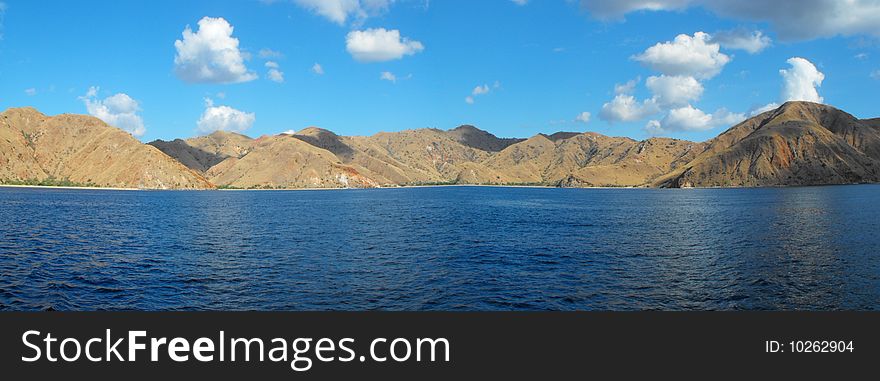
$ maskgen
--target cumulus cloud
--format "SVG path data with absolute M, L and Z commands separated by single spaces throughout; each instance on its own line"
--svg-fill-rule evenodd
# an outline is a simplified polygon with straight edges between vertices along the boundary
M 174 60 L 175 66 L 175 72 L 180 79 L 192 83 L 237 83 L 250 81 L 257 78 L 256 74 L 248 70 L 244 63 L 245 57 L 239 48 L 239 42 L 237 38 L 232 37 L 233 27 L 223 18 L 204 17 L 198 23 L 198 30 L 194 33 L 188 25 L 183 32 L 183 39 L 174 42 L 177 53 Z
M 491 91 L 490 87 L 486 84 L 484 84 L 475 87 L 469 96 L 465 97 L 465 102 L 469 104 L 475 104 L 475 97 L 487 94 Z M 493 87 L 497 89 L 500 87 L 500 82 L 496 81 Z
M 414 41 L 401 36 L 399 30 L 387 30 L 383 28 L 378 28 L 359 31 L 351 31 L 346 37 L 346 49 L 352 55 L 355 60 L 362 62 L 379 62 L 400 59 L 407 55 L 413 55 L 422 51 L 424 47 L 422 43 L 418 41 Z
M 789 69 L 783 69 L 779 71 L 783 79 L 783 85 L 781 97 L 781 101 L 807 101 L 821 103 L 824 99 L 819 95 L 817 87 L 820 87 L 824 79 L 824 74 L 819 71 L 810 61 L 800 57 L 793 57 L 785 61 L 792 67 Z
M 97 98 L 99 87 L 91 86 L 86 95 L 80 98 L 84 103 L 89 114 L 99 119 L 112 126 L 119 128 L 128 132 L 135 136 L 142 136 L 146 130 L 142 118 L 138 113 L 140 109 L 139 103 L 128 95 L 123 93 L 118 93 L 102 99 Z
M 657 120 L 650 120 L 644 128 L 647 133 L 652 136 L 658 136 L 667 133 L 662 127 L 661 122 Z
M 202 133 L 207 133 L 219 131 L 242 132 L 250 128 L 255 121 L 255 114 L 241 111 L 224 105 L 219 106 L 215 106 L 212 100 L 208 98 L 205 101 L 205 110 L 197 122 L 198 131 Z
M 877 26 L 876 20 L 880 19 L 880 2 L 873 0 L 785 0 L 763 1 L 719 0 L 580 0 L 581 6 L 590 12 L 593 17 L 606 20 L 622 20 L 625 14 L 636 11 L 664 11 L 681 10 L 694 6 L 700 6 L 720 16 L 757 22 L 766 22 L 772 25 L 780 38 L 784 40 L 800 40 L 839 35 L 850 35 L 863 34 L 880 36 L 880 30 Z
M 634 90 L 636 85 L 640 82 L 641 78 L 637 76 L 637 78 L 630 80 L 623 84 L 616 84 L 614 89 L 615 95 L 624 94 L 631 94 Z
M 730 57 L 720 52 L 720 44 L 709 42 L 710 36 L 703 32 L 697 32 L 692 36 L 681 34 L 676 36 L 674 40 L 656 44 L 640 54 L 633 57 L 633 59 L 654 70 L 667 75 L 678 76 L 690 76 L 702 79 L 707 79 L 716 76 L 729 61 Z
M 640 11 L 647 10 L 652 11 L 673 10 L 682 9 L 690 4 L 693 0 L 581 0 L 581 7 L 588 10 L 593 17 L 605 20 L 619 20 L 623 18 L 625 14 L 636 11 Z
M 745 114 L 739 113 L 732 113 L 723 107 L 712 114 L 707 114 L 701 110 L 690 105 L 673 109 L 663 118 L 662 122 L 654 120 L 648 122 L 645 128 L 648 132 L 655 135 L 661 133 L 676 131 L 703 131 L 715 128 L 721 126 L 731 126 L 742 121 L 746 118 Z
M 661 111 L 654 99 L 648 99 L 641 102 L 637 101 L 634 96 L 626 94 L 618 94 L 609 102 L 603 104 L 599 114 L 600 119 L 611 123 L 618 122 L 629 122 L 642 120 Z
M 324 70 L 322 66 L 318 63 L 315 63 L 312 67 L 311 69 L 313 73 L 318 75 L 322 75 L 324 74 Z
M 702 84 L 693 77 L 687 76 L 673 76 L 661 75 L 659 76 L 651 76 L 646 81 L 646 86 L 653 94 L 656 100 L 660 105 L 665 107 L 674 106 L 682 106 L 699 99 L 702 95 L 704 90 Z
M 711 36 L 711 42 L 719 43 L 723 48 L 732 49 L 743 50 L 751 54 L 755 54 L 760 52 L 770 46 L 772 41 L 768 36 L 764 35 L 762 31 L 758 30 L 752 31 L 742 28 L 717 32 Z
M 584 123 L 589 123 L 589 122 L 591 118 L 591 113 L 589 112 L 583 112 L 579 114 L 578 114 L 574 121 Z
M 268 68 L 267 77 L 271 80 L 277 83 L 284 83 L 284 72 L 280 71 L 280 67 L 278 63 L 273 61 L 267 61 L 264 65 Z
M 392 73 L 387 71 L 383 71 L 380 75 L 380 79 L 394 83 L 396 83 L 397 79 L 397 77 Z
M 283 58 L 283 54 L 277 51 L 271 50 L 273 49 L 263 48 L 258 52 L 258 56 L 261 58 L 266 59 L 274 59 Z
M 387 11 L 390 6 L 395 0 L 293 0 L 296 4 L 330 20 L 338 24 L 343 25 L 350 19 L 361 21 L 369 17 L 381 14 Z

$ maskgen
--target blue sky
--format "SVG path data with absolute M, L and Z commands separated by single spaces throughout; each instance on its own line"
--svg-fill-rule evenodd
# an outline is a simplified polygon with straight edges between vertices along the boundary
M 257 136 L 318 125 L 344 135 L 369 135 L 377 132 L 429 127 L 446 129 L 469 123 L 504 137 L 523 137 L 558 131 L 590 131 L 639 139 L 657 135 L 696 140 L 707 140 L 761 107 L 790 99 L 821 100 L 863 118 L 880 116 L 876 94 L 880 86 L 880 2 L 859 0 L 843 9 L 840 2 L 814 0 L 809 12 L 786 12 L 785 7 L 805 3 L 785 1 L 738 7 L 728 0 L 608 1 L 538 0 L 524 1 L 404 0 L 176 1 L 34 1 L 0 0 L 0 109 L 32 105 L 47 114 L 91 113 L 146 140 L 194 137 L 220 128 Z M 188 26 L 191 39 L 182 36 Z

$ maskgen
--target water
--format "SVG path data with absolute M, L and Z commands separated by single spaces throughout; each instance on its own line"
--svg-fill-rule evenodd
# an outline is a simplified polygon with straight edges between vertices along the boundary
M 660 190 L 646 189 L 557 189 L 458 187 L 321 191 L 265 191 L 165 192 L 0 188 L 0 309 L 25 310 L 188 310 L 585 310 L 880 309 L 880 185 L 768 189 Z

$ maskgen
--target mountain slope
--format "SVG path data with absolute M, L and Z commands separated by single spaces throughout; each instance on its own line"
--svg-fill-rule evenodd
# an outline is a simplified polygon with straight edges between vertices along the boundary
M 12 108 L 0 114 L 0 181 L 10 182 L 60 180 L 86 185 L 113 187 L 159 189 L 210 189 L 214 186 L 198 174 L 153 147 L 143 144 L 126 132 L 108 125 L 94 117 L 66 114 L 49 117 L 31 108 Z
M 671 139 L 655 138 L 640 142 L 628 138 L 610 137 L 594 133 L 573 134 L 569 133 L 557 133 L 549 136 L 540 134 L 525 141 L 510 146 L 492 157 L 485 163 L 489 168 L 509 174 L 518 182 L 572 187 L 593 186 L 640 186 L 687 161 L 703 150 L 703 144 Z
M 447 131 L 446 134 L 454 140 L 466 146 L 489 152 L 498 152 L 509 146 L 525 140 L 516 138 L 499 138 L 489 132 L 482 130 L 470 125 L 463 125 Z
M 653 185 L 665 187 L 760 186 L 816 185 L 823 184 L 842 184 L 880 181 L 880 131 L 872 121 L 860 121 L 851 115 L 830 106 L 807 102 L 788 102 L 777 109 L 758 115 L 735 126 L 708 142 L 707 149 L 693 160 L 657 180 Z

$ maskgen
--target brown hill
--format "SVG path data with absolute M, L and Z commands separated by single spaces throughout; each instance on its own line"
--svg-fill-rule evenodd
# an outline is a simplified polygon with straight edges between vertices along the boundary
M 95 117 L 65 114 L 49 117 L 31 108 L 11 108 L 0 114 L 0 182 L 59 182 L 111 187 L 161 189 L 208 189 L 214 187 L 201 176 L 153 147 L 143 144 L 128 133 L 108 125 Z
M 486 131 L 482 130 L 470 125 L 463 125 L 456 128 L 446 131 L 446 134 L 456 141 L 466 146 L 489 152 L 498 152 L 509 146 L 525 140 L 517 138 L 500 138 Z
M 213 182 L 221 186 L 239 188 L 332 188 L 355 187 L 374 187 L 381 185 L 371 178 L 363 175 L 364 170 L 356 166 L 343 164 L 336 155 L 329 151 L 312 145 L 290 135 L 265 136 L 254 140 L 247 153 L 240 157 L 231 156 L 208 170 L 206 176 Z
M 514 177 L 514 182 L 576 187 L 583 186 L 635 186 L 642 185 L 693 158 L 703 149 L 703 144 L 671 139 L 655 138 L 640 142 L 627 138 L 610 137 L 594 133 L 574 134 L 559 133 L 548 136 L 540 134 L 523 142 L 512 145 L 491 158 L 485 164 L 490 168 Z
M 880 181 L 880 119 L 859 120 L 833 107 L 804 102 L 789 102 L 775 110 L 764 113 L 735 126 L 708 142 L 700 143 L 664 138 L 654 138 L 642 141 L 593 133 L 560 132 L 550 135 L 539 134 L 528 139 L 503 139 L 471 126 L 461 126 L 451 130 L 420 129 L 366 136 L 342 137 L 328 130 L 310 127 L 293 134 L 264 137 L 255 140 L 240 134 L 217 132 L 207 136 L 169 142 L 158 141 L 150 143 L 221 186 L 248 188 L 362 187 L 428 184 L 532 184 L 569 187 L 602 186 L 755 186 L 832 184 Z M 40 169 L 22 160 L 9 169 L 24 173 Z
M 657 180 L 654 185 L 666 187 L 761 186 L 840 184 L 880 181 L 880 133 L 875 120 L 863 121 L 830 106 L 807 102 L 788 102 L 777 109 L 760 114 L 735 126 L 708 142 L 707 149 L 693 160 Z

